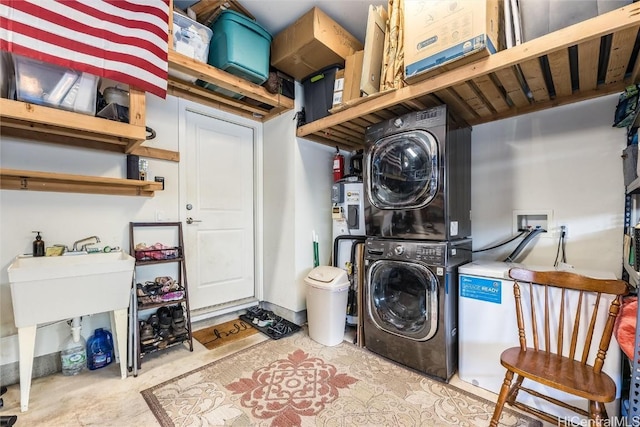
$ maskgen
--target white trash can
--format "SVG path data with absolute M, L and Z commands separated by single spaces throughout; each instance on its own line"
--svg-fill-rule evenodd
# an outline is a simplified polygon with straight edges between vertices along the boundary
M 334 346 L 340 344 L 344 338 L 349 281 L 345 269 L 329 266 L 320 266 L 313 269 L 304 280 L 307 285 L 306 300 L 308 329 L 310 338 L 319 343 L 328 346 Z

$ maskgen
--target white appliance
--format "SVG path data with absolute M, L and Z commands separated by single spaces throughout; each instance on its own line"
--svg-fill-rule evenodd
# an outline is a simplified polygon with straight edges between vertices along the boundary
M 352 286 L 349 290 L 346 318 L 346 325 L 358 325 L 357 310 L 360 298 L 357 293 L 359 278 L 357 273 L 358 262 L 354 252 L 356 243 L 364 243 L 365 235 L 364 196 L 365 198 L 363 183 L 360 178 L 352 176 L 333 184 L 331 197 L 332 205 L 334 266 L 344 269 L 350 275 Z M 349 267 L 353 256 L 353 265 Z
M 476 261 L 459 267 L 458 333 L 459 349 L 459 379 L 498 394 L 503 381 L 506 370 L 500 363 L 500 355 L 506 348 L 519 346 L 513 291 L 513 280 L 508 278 L 508 270 L 512 267 L 520 267 L 540 271 L 555 270 L 553 266 L 527 266 L 520 264 L 485 261 Z M 611 341 L 603 369 L 616 383 L 618 399 L 621 391 L 621 354 L 620 349 L 614 337 Z M 566 410 L 539 399 L 534 398 L 526 393 L 519 393 L 520 401 L 561 417 L 579 415 L 571 413 L 566 415 Z M 586 410 L 586 401 L 557 390 L 537 384 L 533 385 L 529 383 L 533 389 Z M 601 301 L 595 333 L 602 332 L 611 298 Z M 571 271 L 587 276 L 608 279 L 617 279 L 613 273 L 576 269 Z M 607 405 L 608 416 L 615 416 L 619 414 L 619 405 L 615 401 Z M 596 352 L 592 350 L 589 363 L 593 363 Z M 583 343 L 579 342 L 577 350 L 581 352 Z M 532 342 L 531 336 L 527 336 L 527 343 Z
M 333 184 L 332 188 L 333 220 L 333 241 L 339 236 L 353 235 L 354 236 L 365 236 L 364 199 L 365 195 L 362 181 L 358 181 L 352 182 L 344 181 Z M 346 263 L 350 261 L 351 249 L 353 240 L 343 239 L 338 242 L 337 261 L 336 266 L 344 269 Z

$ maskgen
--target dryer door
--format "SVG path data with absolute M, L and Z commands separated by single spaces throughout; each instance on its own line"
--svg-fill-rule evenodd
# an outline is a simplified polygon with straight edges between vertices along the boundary
M 434 336 L 437 331 L 438 319 L 438 282 L 431 270 L 420 264 L 409 262 L 385 260 L 378 260 L 369 266 L 368 273 L 368 291 L 367 314 L 378 328 L 392 334 L 419 341 L 425 341 Z
M 438 188 L 438 142 L 432 134 L 426 131 L 417 130 L 388 136 L 379 140 L 371 149 L 367 160 L 367 182 L 369 198 L 372 205 L 379 209 L 420 208 L 430 203 L 435 196 Z

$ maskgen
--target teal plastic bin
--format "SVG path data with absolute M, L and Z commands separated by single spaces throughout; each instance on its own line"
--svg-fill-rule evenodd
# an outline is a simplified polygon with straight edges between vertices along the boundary
M 210 43 L 208 63 L 213 66 L 257 84 L 265 83 L 269 75 L 269 59 L 272 36 L 256 22 L 241 14 L 231 10 L 227 10 L 222 12 L 210 27 L 214 33 Z M 242 96 L 208 83 L 203 83 L 204 87 L 235 98 L 239 98 Z

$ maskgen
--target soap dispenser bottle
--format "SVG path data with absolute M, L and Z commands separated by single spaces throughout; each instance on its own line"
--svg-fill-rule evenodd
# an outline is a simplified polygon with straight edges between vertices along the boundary
M 33 256 L 36 257 L 45 256 L 45 243 L 40 235 L 40 231 L 34 231 L 33 232 L 38 234 L 33 242 Z

